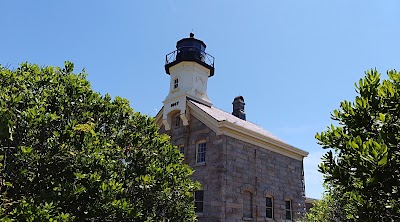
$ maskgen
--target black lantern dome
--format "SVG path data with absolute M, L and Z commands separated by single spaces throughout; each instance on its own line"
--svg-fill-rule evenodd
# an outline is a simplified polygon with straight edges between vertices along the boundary
M 198 39 L 194 38 L 194 34 L 190 33 L 190 38 L 184 38 L 178 41 L 176 45 L 177 50 L 174 51 L 166 55 L 165 72 L 170 75 L 169 68 L 183 61 L 191 61 L 196 62 L 201 65 L 209 69 L 210 69 L 210 76 L 214 76 L 214 57 L 210 55 L 205 52 L 206 44 L 202 41 Z

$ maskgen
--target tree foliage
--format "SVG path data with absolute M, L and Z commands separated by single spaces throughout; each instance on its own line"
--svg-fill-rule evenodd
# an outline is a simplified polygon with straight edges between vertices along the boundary
M 327 187 L 325 187 L 326 191 L 325 192 L 320 200 L 314 202 L 312 207 L 308 213 L 307 211 L 305 218 L 303 218 L 303 221 L 312 222 L 338 222 L 346 220 L 344 210 L 347 202 L 341 201 L 344 198 L 340 198 L 337 190 L 330 189 Z
M 158 134 L 158 130 L 152 119 L 133 111 L 127 100 L 117 97 L 113 101 L 109 95 L 102 96 L 92 90 L 85 73 L 73 74 L 73 64 L 67 61 L 64 68 L 52 67 L 42 67 L 26 63 L 13 70 L 0 66 L 0 194 L 1 201 L 0 220 L 6 221 L 195 221 L 192 199 L 192 193 L 199 185 L 190 179 L 191 169 L 182 163 L 179 151 L 171 145 L 167 136 Z
M 400 180 L 400 73 L 393 70 L 387 72 L 389 78 L 382 81 L 379 73 L 375 70 L 366 71 L 366 76 L 356 84 L 357 95 L 354 102 L 345 101 L 340 103 L 340 108 L 332 113 L 332 119 L 338 122 L 339 126 L 332 125 L 324 132 L 316 134 L 317 141 L 326 149 L 331 148 L 323 157 L 319 169 L 324 175 L 324 180 L 333 196 L 335 203 L 340 203 L 343 209 L 341 217 L 347 221 L 400 221 L 400 198 L 399 194 Z

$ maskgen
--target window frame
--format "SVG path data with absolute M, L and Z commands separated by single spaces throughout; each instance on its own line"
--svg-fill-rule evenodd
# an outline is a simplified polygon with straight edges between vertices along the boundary
M 204 213 L 204 190 L 197 190 L 199 191 L 195 191 L 193 194 L 194 196 L 193 200 L 194 198 L 194 206 L 195 210 L 194 208 L 196 214 L 200 214 Z M 201 205 L 201 211 L 197 211 L 196 203 L 202 204 Z M 200 196 L 202 196 L 201 200 L 198 200 L 196 199 L 197 195 L 195 194 L 199 194 L 199 193 L 203 194 Z
M 265 211 L 266 209 L 265 213 L 266 211 L 266 219 L 272 219 L 273 221 L 274 217 L 274 197 L 272 195 L 268 195 L 265 197 L 266 203 L 265 201 L 266 206 Z M 268 206 L 268 199 L 272 200 L 271 201 L 271 206 Z M 268 217 L 268 210 L 272 211 L 271 212 L 271 217 Z
M 291 199 L 287 199 L 286 201 L 285 199 L 285 220 L 288 221 L 292 221 L 293 219 L 293 212 L 292 201 Z M 286 207 L 288 207 L 287 203 L 289 203 L 289 208 Z M 290 216 L 288 219 L 288 212 Z
M 196 143 L 196 164 L 205 164 L 206 160 L 207 143 L 207 141 L 203 140 L 201 140 Z M 200 145 L 204 145 L 204 147 L 201 147 L 205 149 L 201 152 L 200 151 Z
M 173 84 L 173 89 L 177 89 L 179 86 L 179 78 L 175 78 Z

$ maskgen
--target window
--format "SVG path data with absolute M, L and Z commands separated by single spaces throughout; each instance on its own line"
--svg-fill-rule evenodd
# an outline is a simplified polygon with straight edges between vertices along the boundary
M 204 191 L 195 191 L 194 195 L 195 203 L 195 212 L 197 213 L 201 213 L 203 212 L 204 196 Z
M 178 114 L 175 118 L 175 127 L 179 127 L 180 125 L 180 117 Z
M 180 145 L 179 148 L 180 153 L 184 156 L 185 154 L 185 150 L 183 145 Z
M 196 163 L 205 163 L 206 159 L 206 142 L 200 142 L 202 143 L 198 143 L 197 146 L 196 159 Z
M 252 207 L 253 197 L 253 193 L 249 191 L 244 191 L 243 196 L 243 217 L 246 218 L 252 218 L 253 216 L 252 211 L 253 205 Z
M 292 220 L 292 201 L 290 200 L 286 200 L 285 203 L 285 219 L 288 220 Z
M 174 89 L 178 88 L 178 85 L 179 81 L 177 77 L 175 80 L 174 78 Z
M 273 219 L 274 212 L 273 203 L 273 197 L 271 196 L 267 197 L 266 198 L 266 218 L 271 219 Z

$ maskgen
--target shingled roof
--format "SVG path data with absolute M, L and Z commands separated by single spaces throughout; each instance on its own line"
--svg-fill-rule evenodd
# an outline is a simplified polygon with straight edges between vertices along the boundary
M 287 143 L 282 140 L 276 136 L 259 126 L 255 124 L 245 120 L 243 120 L 231 114 L 224 111 L 213 106 L 210 107 L 197 102 L 192 100 L 190 100 L 190 102 L 198 107 L 219 122 L 223 121 L 227 121 L 236 125 L 240 127 L 244 128 L 262 135 L 284 143 Z
M 209 127 L 219 135 L 221 134 L 233 137 L 244 141 L 270 150 L 296 159 L 300 160 L 309 155 L 307 151 L 297 148 L 285 142 L 276 136 L 259 126 L 246 120 L 243 120 L 231 114 L 213 106 L 208 106 L 188 98 L 187 99 L 187 105 L 190 109 L 190 113 Z M 162 113 L 163 107 L 157 115 L 156 121 L 160 128 L 162 124 Z
M 308 152 L 301 149 L 295 147 L 289 144 L 284 141 L 263 128 L 253 123 L 239 118 L 229 113 L 217 108 L 213 106 L 208 106 L 193 100 L 188 99 L 188 103 L 189 107 L 196 108 L 205 114 L 213 119 L 217 123 L 217 128 L 221 129 L 224 127 L 232 130 L 237 132 L 244 133 L 248 135 L 254 139 L 249 138 L 248 142 L 252 143 L 256 141 L 263 141 L 274 145 L 280 148 L 278 149 L 273 150 L 282 153 L 280 149 L 286 150 L 284 153 L 288 152 L 295 155 L 289 155 L 293 157 L 298 155 L 304 157 L 308 156 Z M 230 135 L 236 137 L 237 133 L 230 133 Z M 223 130 L 226 134 L 228 135 L 227 131 Z M 263 146 L 266 147 L 271 148 L 268 146 Z M 258 145 L 261 143 L 257 143 Z

